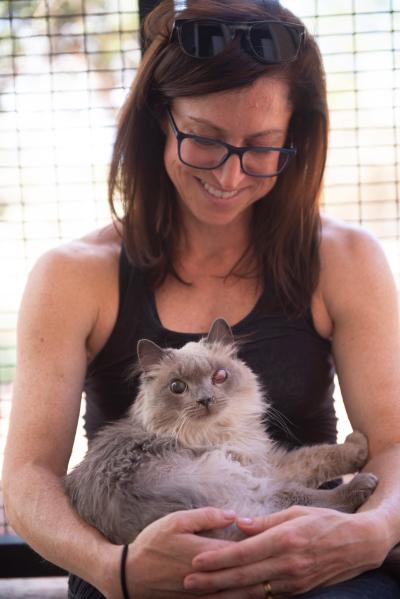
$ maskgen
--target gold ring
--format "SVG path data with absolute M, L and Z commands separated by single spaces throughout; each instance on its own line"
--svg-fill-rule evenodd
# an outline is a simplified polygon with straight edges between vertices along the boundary
M 265 594 L 265 598 L 268 599 L 273 599 L 272 590 L 272 588 L 270 582 L 267 581 L 263 583 L 263 587 Z

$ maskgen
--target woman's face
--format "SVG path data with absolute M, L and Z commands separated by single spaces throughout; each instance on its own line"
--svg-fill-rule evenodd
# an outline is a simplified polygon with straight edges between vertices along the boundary
M 171 112 L 178 128 L 182 132 L 223 141 L 235 146 L 267 146 L 280 147 L 284 145 L 288 126 L 292 111 L 288 97 L 288 87 L 286 83 L 277 79 L 261 77 L 251 87 L 193 97 L 181 97 L 174 100 L 171 106 Z M 168 123 L 166 123 L 167 140 L 164 157 L 167 172 L 177 191 L 179 203 L 186 223 L 196 222 L 208 225 L 221 225 L 233 223 L 242 219 L 247 222 L 250 207 L 259 199 L 268 193 L 276 183 L 276 178 L 263 179 L 250 176 L 241 171 L 239 157 L 232 156 L 221 166 L 212 170 L 202 170 L 183 164 L 178 157 L 176 137 Z

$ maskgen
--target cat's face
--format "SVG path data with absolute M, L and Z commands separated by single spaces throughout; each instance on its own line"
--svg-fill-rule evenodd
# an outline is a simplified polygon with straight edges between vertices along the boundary
M 242 404 L 257 390 L 257 383 L 253 374 L 242 361 L 237 358 L 233 338 L 228 325 L 221 325 L 221 321 L 216 321 L 219 325 L 219 331 L 211 329 L 207 338 L 196 343 L 190 342 L 180 349 L 170 349 L 164 350 L 148 340 L 141 340 L 138 350 L 139 359 L 143 370 L 142 380 L 141 411 L 148 430 L 172 434 L 179 438 L 182 432 L 186 435 L 224 423 L 234 414 L 248 408 Z
M 164 422 L 167 418 L 172 424 L 179 419 L 187 418 L 199 421 L 211 418 L 221 413 L 227 406 L 229 398 L 239 382 L 237 368 L 226 347 L 221 346 L 216 353 L 216 347 L 209 347 L 205 344 L 195 343 L 190 343 L 180 349 L 167 351 L 160 362 L 147 372 L 144 378 L 144 385 L 149 404 L 152 404 L 152 408 Z

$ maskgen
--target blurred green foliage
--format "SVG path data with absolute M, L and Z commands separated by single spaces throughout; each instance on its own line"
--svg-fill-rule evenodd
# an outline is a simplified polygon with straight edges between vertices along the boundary
M 10 150 L 9 157 L 3 149 L 2 166 L 9 167 L 9 178 L 19 181 L 25 157 L 17 153 L 12 136 L 14 127 L 25 128 L 24 112 L 30 95 L 40 97 L 41 92 L 45 103 L 51 91 L 60 94 L 68 87 L 59 74 L 65 75 L 65 81 L 74 77 L 76 71 L 95 73 L 93 89 L 94 104 L 101 93 L 104 105 L 115 105 L 115 97 L 111 102 L 111 97 L 115 89 L 120 89 L 122 84 L 121 69 L 134 70 L 139 57 L 137 35 L 139 27 L 138 0 L 0 0 L 0 106 L 1 132 L 5 131 L 8 137 L 3 147 Z M 8 333 L 10 328 L 6 317 L 7 326 L 0 326 L 0 384 L 12 382 L 15 368 L 15 351 Z M 18 195 L 11 199 L 5 186 L 0 194 L 0 220 L 6 222 L 9 208 L 21 201 Z M 13 215 L 10 222 L 17 217 Z
M 40 0 L 3 0 L 0 4 L 0 17 L 29 17 L 33 15 L 36 10 Z
M 3 57 L 43 55 L 46 60 L 45 51 L 41 52 L 36 49 L 42 37 L 44 49 L 46 44 L 43 38 L 47 37 L 50 43 L 49 50 L 53 56 L 63 53 L 82 53 L 82 61 L 87 61 L 86 53 L 90 53 L 90 70 L 110 69 L 120 53 L 131 50 L 137 42 L 137 33 L 139 25 L 138 0 L 129 1 L 129 10 L 118 11 L 119 2 L 115 0 L 87 0 L 83 3 L 79 0 L 0 0 L 0 39 Z M 3 73 L 7 74 L 10 67 L 6 64 Z
M 0 347 L 0 380 L 1 384 L 9 384 L 14 380 L 16 359 L 16 347 Z

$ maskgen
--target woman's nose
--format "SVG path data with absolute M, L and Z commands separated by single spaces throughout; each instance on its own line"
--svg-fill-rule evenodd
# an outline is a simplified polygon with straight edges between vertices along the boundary
M 232 191 L 238 189 L 243 181 L 248 176 L 242 171 L 239 156 L 235 155 L 231 155 L 226 162 L 219 167 L 213 170 L 214 177 L 218 182 L 220 188 L 225 191 Z

